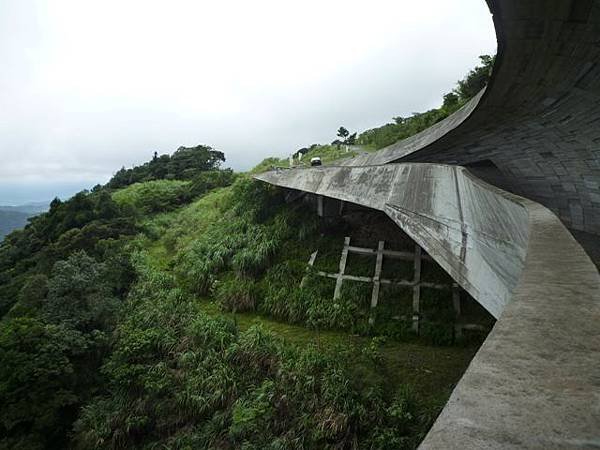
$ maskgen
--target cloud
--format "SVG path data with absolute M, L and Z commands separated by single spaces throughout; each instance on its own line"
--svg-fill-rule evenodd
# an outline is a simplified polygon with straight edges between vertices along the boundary
M 268 155 L 285 155 L 306 144 L 331 141 L 340 125 L 356 131 L 379 125 L 395 116 L 432 108 L 477 61 L 477 55 L 496 51 L 492 20 L 483 0 L 399 2 L 395 0 L 351 1 L 334 0 L 276 1 L 154 1 L 6 0 L 0 4 L 0 119 L 0 184 L 17 180 L 102 183 L 118 168 L 147 160 L 155 150 L 161 153 L 173 152 L 180 145 L 208 144 L 225 152 L 232 167 L 246 170 Z

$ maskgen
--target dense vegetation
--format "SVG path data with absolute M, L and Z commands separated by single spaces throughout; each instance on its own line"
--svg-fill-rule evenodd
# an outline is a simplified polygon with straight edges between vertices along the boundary
M 317 220 L 302 208 L 286 206 L 280 191 L 241 176 L 230 188 L 188 200 L 178 194 L 191 186 L 187 180 L 164 180 L 135 184 L 113 192 L 106 187 L 78 194 L 67 202 L 54 201 L 49 212 L 32 221 L 26 229 L 12 234 L 0 249 L 4 277 L 2 285 L 4 316 L 0 324 L 0 448 L 242 448 L 412 448 L 419 442 L 449 390 L 448 382 L 436 387 L 437 394 L 426 401 L 413 385 L 399 380 L 391 385 L 383 376 L 389 369 L 382 355 L 384 340 L 322 345 L 319 340 L 298 347 L 258 323 L 239 328 L 237 316 L 229 318 L 210 309 L 204 298 L 211 297 L 225 311 L 249 310 L 317 330 L 317 337 L 331 328 L 373 333 L 356 325 L 367 317 L 358 310 L 359 297 L 346 294 L 338 305 L 331 302 L 330 292 L 309 275 L 305 288 L 299 290 L 309 246 L 319 239 Z M 157 206 L 155 199 L 164 195 L 165 203 Z M 460 354 L 461 364 L 472 351 Z M 452 368 L 459 376 L 462 365 Z
M 221 152 L 204 145 L 200 145 L 195 147 L 181 147 L 171 155 L 165 154 L 159 156 L 157 152 L 155 152 L 152 160 L 142 165 L 128 169 L 122 168 L 116 173 L 108 183 L 108 187 L 113 188 L 118 188 L 141 182 L 153 180 L 170 180 L 175 179 L 184 180 L 188 180 L 219 168 L 221 163 L 225 161 L 225 155 Z
M 322 223 L 301 204 L 287 204 L 281 191 L 219 167 L 225 155 L 206 146 L 179 149 L 172 155 L 157 156 L 143 165 L 118 171 L 107 185 L 78 193 L 67 201 L 54 200 L 46 213 L 32 219 L 24 229 L 12 232 L 0 245 L 0 449 L 87 448 L 147 448 L 286 449 L 290 448 L 381 449 L 414 448 L 427 430 L 474 351 L 474 347 L 432 347 L 453 343 L 453 313 L 433 294 L 424 296 L 429 321 L 418 338 L 402 315 L 407 293 L 384 288 L 379 308 L 373 313 L 368 309 L 370 289 L 347 283 L 340 299 L 332 301 L 333 286 L 306 267 L 309 254 L 318 247 L 317 269 L 326 270 L 337 263 L 341 231 Z M 336 159 L 349 154 L 333 145 L 311 147 L 306 153 Z M 359 275 L 371 265 L 349 260 L 349 271 Z M 468 96 L 473 83 L 469 82 L 455 92 L 459 104 Z M 388 265 L 391 277 L 407 272 L 408 267 Z M 432 280 L 446 276 L 432 268 Z

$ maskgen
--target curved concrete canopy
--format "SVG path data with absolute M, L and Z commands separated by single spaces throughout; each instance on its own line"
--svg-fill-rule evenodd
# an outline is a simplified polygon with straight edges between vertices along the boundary
M 270 183 L 345 200 L 384 211 L 432 255 L 466 290 L 499 320 L 474 359 L 421 447 L 438 449 L 521 448 L 600 448 L 600 274 L 564 225 L 598 235 L 600 231 L 600 0 L 488 0 L 498 35 L 498 59 L 488 88 L 452 116 L 418 135 L 370 155 L 357 157 L 344 163 L 346 167 L 287 170 L 261 174 L 257 178 Z M 457 164 L 468 166 L 478 177 L 524 197 L 515 196 L 482 181 Z M 391 164 L 405 161 L 453 164 Z
M 484 178 L 496 185 L 501 175 L 503 188 L 541 203 L 557 214 L 569 228 L 600 235 L 600 2 L 596 0 L 488 0 L 498 35 L 498 53 L 492 77 L 487 90 L 481 93 L 454 115 L 416 136 L 392 145 L 375 153 L 354 158 L 344 164 L 361 166 L 410 161 L 468 165 L 485 163 L 497 169 L 497 174 L 479 173 Z
M 323 167 L 314 169 L 273 171 L 256 176 L 261 180 L 279 186 L 313 193 L 377 209 L 386 213 L 423 248 L 466 290 L 495 317 L 499 317 L 519 281 L 527 252 L 528 234 L 528 216 L 518 197 L 491 186 L 474 177 L 462 167 L 427 164 L 391 164 L 379 166 L 353 167 Z

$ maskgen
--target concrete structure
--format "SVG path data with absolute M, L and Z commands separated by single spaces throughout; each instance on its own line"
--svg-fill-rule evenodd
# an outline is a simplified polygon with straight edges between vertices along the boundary
M 404 161 L 458 164 L 469 167 L 480 177 L 507 190 L 537 201 L 555 212 L 569 228 L 600 234 L 600 3 L 596 0 L 489 0 L 498 36 L 498 50 L 497 61 L 489 87 L 453 116 L 416 136 L 392 145 L 378 152 L 349 160 L 346 164 L 354 166 L 373 165 Z
M 600 448 L 600 274 L 567 227 L 594 253 L 600 245 L 600 0 L 488 0 L 497 30 L 499 53 L 490 85 L 460 111 L 425 132 L 370 155 L 361 155 L 345 162 L 343 166 L 269 172 L 256 178 L 276 185 L 364 205 L 385 212 L 478 301 L 499 320 L 467 370 L 421 447 L 425 449 Z
M 600 444 L 600 282 L 600 276 L 589 258 L 557 217 L 543 206 L 490 185 L 459 166 L 405 163 L 363 167 L 327 167 L 312 169 L 282 170 L 261 174 L 257 178 L 276 185 L 350 202 L 384 211 L 443 267 L 457 282 L 499 320 L 454 392 L 448 404 L 423 444 L 422 448 L 597 448 Z

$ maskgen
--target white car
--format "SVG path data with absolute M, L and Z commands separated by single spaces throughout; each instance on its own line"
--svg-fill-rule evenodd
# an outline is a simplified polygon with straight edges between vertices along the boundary
M 312 159 L 311 157 L 310 164 L 312 166 L 321 166 L 322 164 L 321 158 L 319 157 L 313 157 Z

